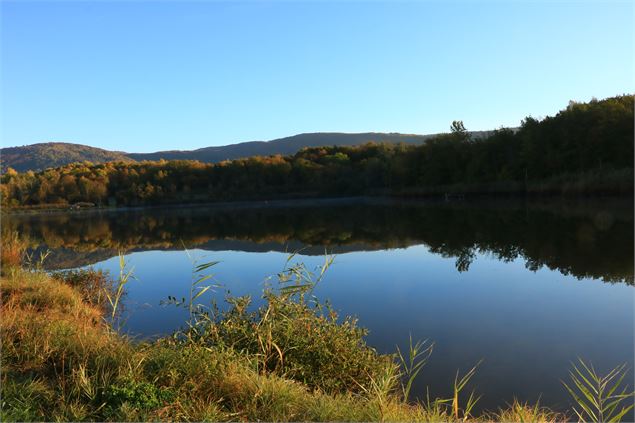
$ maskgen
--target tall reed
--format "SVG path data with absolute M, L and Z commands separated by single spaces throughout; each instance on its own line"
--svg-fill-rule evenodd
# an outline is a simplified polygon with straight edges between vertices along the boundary
M 127 269 L 127 264 L 125 260 L 125 255 L 123 251 L 119 251 L 119 276 L 114 293 L 106 292 L 107 299 L 111 307 L 110 317 L 113 325 L 118 312 L 121 299 L 124 293 L 124 289 L 131 279 L 134 279 L 133 272 L 134 268 Z
M 628 371 L 625 363 L 612 369 L 605 375 L 600 375 L 595 369 L 591 363 L 587 364 L 579 358 L 579 366 L 574 364 L 570 373 L 570 384 L 562 382 L 565 387 L 576 403 L 573 409 L 580 421 L 591 422 L 618 422 L 634 407 L 635 393 L 629 390 L 628 385 L 622 384 Z M 630 400 L 630 404 L 626 401 Z
M 407 358 L 397 345 L 397 355 L 402 372 L 402 378 L 405 379 L 405 383 L 402 382 L 402 390 L 404 401 L 408 401 L 412 385 L 429 358 L 433 351 L 434 343 L 428 344 L 428 340 L 418 341 L 413 344 L 412 337 L 410 334 L 409 341 L 409 348 Z

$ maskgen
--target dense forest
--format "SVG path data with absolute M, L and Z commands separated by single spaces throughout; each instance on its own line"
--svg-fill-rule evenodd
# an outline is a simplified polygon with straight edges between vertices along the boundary
M 542 119 L 525 118 L 518 130 L 501 129 L 484 138 L 474 139 L 459 120 L 452 123 L 452 132 L 433 137 L 421 145 L 368 143 L 362 146 L 341 146 L 306 148 L 293 155 L 259 156 L 211 164 L 192 161 L 113 162 L 98 164 L 83 162 L 37 172 L 19 173 L 9 168 L 2 177 L 1 195 L 3 206 L 30 206 L 87 202 L 110 206 L 326 196 L 459 194 L 482 193 L 605 194 L 633 194 L 633 95 L 625 95 L 587 103 L 571 103 L 555 116 Z

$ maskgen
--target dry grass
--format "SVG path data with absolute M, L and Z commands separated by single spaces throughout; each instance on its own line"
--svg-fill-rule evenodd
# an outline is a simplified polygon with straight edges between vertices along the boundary
M 538 404 L 532 405 L 528 403 L 523 403 L 516 400 L 507 408 L 499 410 L 499 412 L 491 415 L 490 418 L 494 420 L 505 422 L 538 422 L 553 423 L 567 420 L 566 415 L 549 410 L 548 408 L 542 407 Z
M 0 267 L 4 274 L 9 268 L 19 267 L 22 263 L 26 251 L 27 243 L 25 239 L 19 236 L 18 232 L 14 231 L 3 231 L 1 236 L 0 257 Z

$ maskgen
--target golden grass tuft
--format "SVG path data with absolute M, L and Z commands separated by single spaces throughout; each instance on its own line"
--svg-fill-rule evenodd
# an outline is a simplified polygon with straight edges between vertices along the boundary
M 18 232 L 14 231 L 3 231 L 0 237 L 1 241 L 0 256 L 0 265 L 3 273 L 12 268 L 19 267 L 22 263 L 27 246 L 27 242 L 24 238 L 19 236 Z

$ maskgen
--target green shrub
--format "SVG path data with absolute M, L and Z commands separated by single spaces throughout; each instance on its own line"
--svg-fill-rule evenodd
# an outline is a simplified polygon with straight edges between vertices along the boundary
M 327 392 L 358 392 L 369 386 L 372 380 L 382 373 L 391 362 L 390 358 L 379 354 L 363 340 L 368 331 L 358 327 L 356 319 L 348 317 L 339 323 L 336 313 L 327 306 L 312 306 L 304 301 L 291 301 L 287 298 L 269 292 L 265 294 L 266 304 L 254 311 L 248 311 L 251 300 L 247 297 L 232 299 L 230 310 L 222 313 L 205 327 L 203 339 L 210 344 L 229 347 L 239 352 L 258 358 L 260 371 L 278 374 L 303 383 L 312 388 L 317 388 Z
M 338 314 L 327 304 L 321 304 L 310 294 L 332 261 L 328 256 L 317 278 L 301 264 L 290 265 L 279 276 L 279 290 L 269 286 L 265 288 L 263 296 L 266 304 L 252 311 L 250 297 L 228 297 L 229 309 L 222 312 L 216 307 L 210 312 L 195 308 L 188 304 L 178 303 L 195 311 L 189 330 L 180 338 L 186 342 L 195 342 L 228 348 L 255 359 L 260 372 L 274 374 L 303 383 L 312 389 L 317 389 L 330 393 L 357 392 L 367 392 L 373 381 L 385 374 L 388 367 L 395 366 L 392 357 L 380 355 L 363 341 L 368 331 L 357 326 L 357 320 L 349 316 L 338 322 Z
M 175 396 L 173 391 L 168 388 L 159 387 L 153 384 L 146 382 L 138 382 L 130 380 L 126 380 L 117 384 L 113 384 L 106 389 L 104 393 L 104 398 L 106 405 L 112 409 L 118 409 L 125 404 L 135 409 L 145 411 L 155 409 L 165 405 L 173 400 Z

